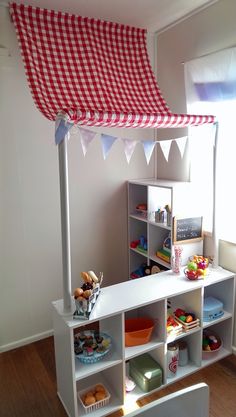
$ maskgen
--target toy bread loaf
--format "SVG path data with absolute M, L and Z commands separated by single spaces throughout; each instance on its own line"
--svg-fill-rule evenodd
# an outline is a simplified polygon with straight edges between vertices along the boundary
M 88 274 L 89 276 L 96 285 L 99 281 L 98 277 L 96 275 L 93 271 L 88 271 Z
M 85 283 L 87 283 L 85 282 L 91 283 L 93 282 L 92 278 L 89 273 L 85 272 L 81 272 L 81 277 Z

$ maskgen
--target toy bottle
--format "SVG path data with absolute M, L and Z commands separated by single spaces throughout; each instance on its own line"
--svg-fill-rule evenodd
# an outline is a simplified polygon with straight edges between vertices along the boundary
M 172 259 L 172 269 L 174 273 L 179 274 L 180 272 L 181 267 L 182 263 L 182 254 L 183 248 L 180 246 L 175 245 L 174 248 L 174 257 Z
M 178 345 L 174 343 L 171 343 L 167 345 L 167 378 L 170 378 L 175 376 L 178 368 L 179 354 L 179 350 Z
M 178 343 L 179 351 L 179 360 L 178 365 L 181 366 L 186 366 L 188 362 L 188 347 L 186 342 L 184 341 L 182 341 Z

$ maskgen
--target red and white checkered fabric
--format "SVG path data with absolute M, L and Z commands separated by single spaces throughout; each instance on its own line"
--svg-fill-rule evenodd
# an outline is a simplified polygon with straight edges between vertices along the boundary
M 16 29 L 30 89 L 37 107 L 48 119 L 55 120 L 60 111 L 67 112 L 70 120 L 84 125 L 97 126 L 138 127 L 171 127 L 193 125 L 214 122 L 214 116 L 203 116 L 177 115 L 172 113 L 163 98 L 150 65 L 146 47 L 146 30 L 109 22 L 67 14 L 20 4 L 10 3 L 10 12 Z

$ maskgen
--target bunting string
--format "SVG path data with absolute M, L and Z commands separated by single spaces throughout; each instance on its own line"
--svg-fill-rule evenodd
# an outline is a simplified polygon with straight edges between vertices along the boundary
M 129 164 L 137 143 L 141 143 L 143 148 L 147 164 L 149 164 L 155 147 L 158 142 L 165 158 L 168 163 L 169 154 L 171 147 L 172 142 L 175 141 L 179 149 L 181 157 L 182 159 L 184 154 L 187 141 L 187 136 L 184 137 L 166 140 L 134 140 L 125 138 L 115 137 L 115 136 L 97 132 L 83 127 L 73 125 L 66 120 L 66 117 L 62 117 L 56 121 L 55 132 L 55 138 L 56 144 L 60 143 L 64 135 L 67 134 L 67 137 L 71 135 L 79 134 L 80 139 L 83 153 L 84 157 L 86 155 L 89 146 L 95 137 L 95 136 L 100 135 L 100 137 L 102 148 L 102 152 L 104 160 L 106 159 L 114 143 L 118 140 L 122 140 L 124 147 L 124 151 L 127 162 Z

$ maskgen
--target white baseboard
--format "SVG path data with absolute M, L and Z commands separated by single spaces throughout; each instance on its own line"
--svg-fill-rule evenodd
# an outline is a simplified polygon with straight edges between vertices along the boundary
M 0 352 L 4 352 L 7 351 L 23 346 L 31 343 L 48 337 L 53 335 L 53 330 L 49 330 L 44 332 L 25 338 L 24 338 L 8 344 L 0 346 Z

